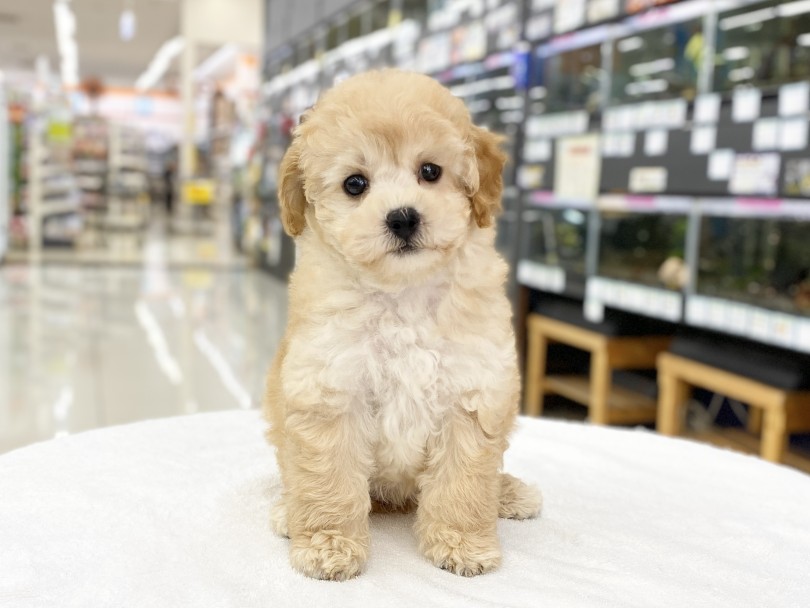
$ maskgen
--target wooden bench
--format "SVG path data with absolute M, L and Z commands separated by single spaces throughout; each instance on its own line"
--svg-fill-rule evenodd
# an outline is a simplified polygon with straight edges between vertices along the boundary
M 810 391 L 791 391 L 779 388 L 727 371 L 671 353 L 661 353 L 658 358 L 658 372 L 659 394 L 657 429 L 661 434 L 674 436 L 683 433 L 684 409 L 693 388 L 703 388 L 747 404 L 751 407 L 748 429 L 756 431 L 763 422 L 760 451 L 762 458 L 774 462 L 781 462 L 784 457 L 787 439 L 790 433 L 810 430 Z
M 656 421 L 656 401 L 647 396 L 612 384 L 612 373 L 617 370 L 654 369 L 657 355 L 667 349 L 671 339 L 666 336 L 611 336 L 535 313 L 527 317 L 528 344 L 525 377 L 524 413 L 533 416 L 542 415 L 544 395 L 557 394 L 588 407 L 589 419 L 595 424 L 638 424 Z M 547 349 L 550 342 L 562 343 L 591 353 L 590 376 L 560 375 L 547 375 Z

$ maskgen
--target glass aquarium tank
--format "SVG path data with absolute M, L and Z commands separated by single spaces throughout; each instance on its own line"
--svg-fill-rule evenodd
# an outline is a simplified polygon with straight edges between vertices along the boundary
M 697 283 L 697 292 L 703 295 L 727 299 L 796 315 L 810 316 L 810 228 L 810 219 L 799 220 L 784 218 L 750 218 L 709 216 L 702 218 Z
M 720 13 L 717 17 L 714 86 L 717 91 L 727 91 L 741 85 L 753 85 L 762 89 L 796 81 L 810 79 L 810 3 L 799 0 L 790 2 L 778 1 L 763 2 Z
M 602 61 L 601 46 L 597 44 L 553 55 L 539 60 L 540 71 L 534 75 L 536 83 L 545 88 L 545 112 L 555 112 L 586 109 L 591 112 L 596 111 L 601 106 L 601 65 Z
M 701 18 L 634 33 L 615 40 L 613 44 L 613 64 L 611 84 L 611 103 L 618 104 L 659 99 L 670 99 L 680 97 L 692 100 L 695 96 L 699 70 L 703 55 L 704 41 Z
M 688 218 L 685 214 L 667 213 L 652 213 L 603 211 L 600 215 L 601 219 L 598 270 L 599 276 L 680 292 L 688 283 L 688 270 L 684 261 Z
M 546 208 L 534 207 L 524 212 L 526 236 L 522 259 L 547 266 L 558 267 L 566 272 L 566 292 L 584 293 L 586 269 L 586 255 L 588 220 L 588 211 L 584 209 L 568 208 Z

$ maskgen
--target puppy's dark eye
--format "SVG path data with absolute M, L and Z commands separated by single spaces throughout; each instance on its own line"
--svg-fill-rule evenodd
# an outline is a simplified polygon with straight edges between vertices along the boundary
M 428 182 L 434 182 L 438 180 L 441 175 L 442 170 L 439 166 L 432 163 L 426 163 L 421 166 L 420 171 L 420 178 Z
M 368 181 L 363 175 L 352 175 L 345 180 L 343 184 L 343 188 L 346 193 L 351 196 L 358 196 L 365 192 L 368 187 Z

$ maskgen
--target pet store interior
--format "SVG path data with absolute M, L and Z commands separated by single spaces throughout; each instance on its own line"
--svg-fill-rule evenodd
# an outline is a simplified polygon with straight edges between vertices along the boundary
M 503 212 L 498 221 L 496 245 L 511 267 L 509 289 L 524 380 L 522 413 L 649 428 L 767 457 L 810 472 L 810 254 L 810 144 L 810 2 L 553 0 L 235 2 L 224 11 L 222 2 L 60 0 L 23 6 L 9 0 L 0 3 L 0 168 L 0 412 L 0 449 L 6 451 L 48 438 L 146 418 L 261 405 L 264 375 L 286 326 L 286 280 L 295 263 L 295 244 L 281 226 L 276 173 L 299 117 L 326 88 L 355 73 L 389 66 L 429 74 L 466 102 L 475 123 L 502 134 L 511 160 L 504 170 Z M 763 436 L 763 413 L 779 410 L 778 437 Z
M 357 73 L 391 67 L 427 74 L 464 102 L 476 124 L 502 135 L 508 157 L 495 246 L 510 267 L 505 289 L 512 308 L 517 355 L 522 377 L 518 426 L 547 421 L 590 432 L 616 432 L 615 450 L 626 440 L 673 446 L 673 468 L 680 449 L 740 458 L 756 480 L 789 477 L 800 487 L 810 464 L 810 0 L 4 0 L 0 0 L 0 460 L 51 445 L 79 445 L 83 438 L 175 419 L 193 421 L 221 412 L 253 412 L 258 437 L 268 369 L 283 339 L 288 317 L 288 281 L 296 262 L 296 241 L 284 232 L 278 195 L 280 165 L 302 115 L 325 90 Z M 642 450 L 615 466 L 626 472 L 654 464 Z M 560 463 L 568 448 L 553 443 Z M 192 449 L 209 450 L 211 436 Z

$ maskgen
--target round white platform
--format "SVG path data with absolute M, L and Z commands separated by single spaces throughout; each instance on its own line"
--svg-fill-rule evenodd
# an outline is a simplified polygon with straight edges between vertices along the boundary
M 0 607 L 117 607 L 231 606 L 241 608 L 383 606 L 412 607 L 657 606 L 687 607 L 800 606 L 808 601 L 810 586 L 806 563 L 810 555 L 810 477 L 754 459 L 641 431 L 618 430 L 523 418 L 506 458 L 506 470 L 540 486 L 546 499 L 542 518 L 527 522 L 499 522 L 504 561 L 498 572 L 467 580 L 437 569 L 419 556 L 411 530 L 412 515 L 373 515 L 371 557 L 363 576 L 344 583 L 312 581 L 292 571 L 287 562 L 287 541 L 271 534 L 268 514 L 280 483 L 272 452 L 262 437 L 264 426 L 256 412 L 233 412 L 168 419 L 96 431 L 29 447 L 0 457 Z

